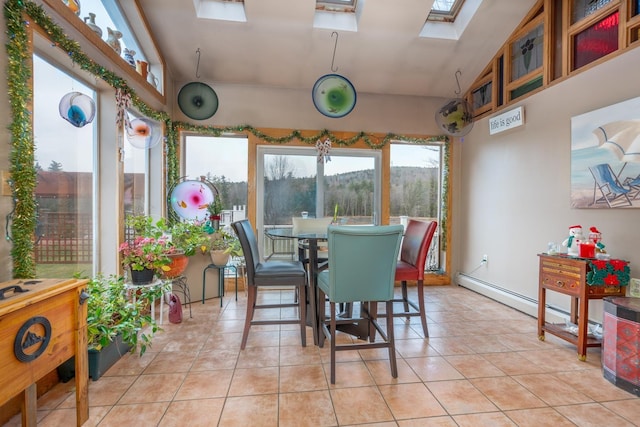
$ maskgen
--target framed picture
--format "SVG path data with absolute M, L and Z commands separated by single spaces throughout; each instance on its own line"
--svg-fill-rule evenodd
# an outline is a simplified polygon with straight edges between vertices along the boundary
M 571 122 L 571 208 L 640 208 L 640 97 L 572 117 Z

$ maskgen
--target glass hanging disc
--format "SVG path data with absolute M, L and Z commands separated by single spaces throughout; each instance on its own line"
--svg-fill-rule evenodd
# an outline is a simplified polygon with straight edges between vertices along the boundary
M 336 118 L 344 117 L 352 111 L 356 103 L 357 95 L 354 87 L 349 80 L 342 76 L 337 74 L 328 74 L 319 78 L 314 85 L 312 92 L 312 98 L 316 109 L 324 115 L 329 117 Z
M 79 92 L 74 91 L 66 94 L 59 102 L 59 113 L 61 117 L 76 127 L 80 128 L 93 121 L 96 111 L 95 103 L 92 98 Z
M 214 191 L 212 187 L 204 182 L 195 180 L 185 180 L 174 187 L 170 195 L 170 204 L 176 214 L 181 218 L 187 220 L 206 220 L 208 216 L 207 205 L 213 202 L 215 197 Z
M 438 126 L 447 134 L 453 136 L 463 136 L 470 132 L 473 126 L 473 118 L 470 105 L 465 99 L 459 98 L 451 99 L 436 112 L 435 117 Z
M 178 106 L 185 115 L 194 120 L 204 120 L 213 116 L 216 112 L 218 108 L 218 97 L 216 93 L 211 87 L 204 83 L 198 82 L 191 82 L 182 87 L 178 95 Z
M 148 149 L 157 145 L 161 139 L 161 127 L 158 123 L 146 118 L 137 118 L 132 120 L 126 128 L 126 133 L 127 139 L 132 146 L 139 149 Z

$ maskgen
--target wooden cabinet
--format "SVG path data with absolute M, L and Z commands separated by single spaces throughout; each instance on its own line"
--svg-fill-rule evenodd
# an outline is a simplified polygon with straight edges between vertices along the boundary
M 22 416 L 22 426 L 36 426 L 36 382 L 70 357 L 75 356 L 76 386 L 76 410 L 77 426 L 81 425 L 88 419 L 89 409 L 88 405 L 87 322 L 87 305 L 84 301 L 88 295 L 84 291 L 88 280 L 62 279 L 36 279 L 32 280 L 13 280 L 9 282 L 0 283 L 0 406 L 16 395 L 23 393 Z
M 589 260 L 557 255 L 539 255 L 539 289 L 538 312 L 538 335 L 540 340 L 544 340 L 545 332 L 551 333 L 577 346 L 578 358 L 582 361 L 586 360 L 586 352 L 588 347 L 601 347 L 601 340 L 588 336 L 588 317 L 589 299 L 601 299 L 607 296 L 625 296 L 625 287 L 599 286 L 589 286 L 585 280 L 589 271 Z M 566 330 L 566 325 L 549 323 L 545 321 L 546 305 L 546 290 L 564 294 L 571 297 L 571 308 L 570 321 L 578 326 L 577 336 Z

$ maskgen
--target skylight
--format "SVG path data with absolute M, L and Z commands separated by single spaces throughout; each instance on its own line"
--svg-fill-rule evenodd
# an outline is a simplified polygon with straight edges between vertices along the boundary
M 428 21 L 454 22 L 457 15 L 465 0 L 435 0 L 432 6 L 431 11 L 427 18 Z
M 333 12 L 355 12 L 357 0 L 316 0 L 316 10 L 322 11 Z

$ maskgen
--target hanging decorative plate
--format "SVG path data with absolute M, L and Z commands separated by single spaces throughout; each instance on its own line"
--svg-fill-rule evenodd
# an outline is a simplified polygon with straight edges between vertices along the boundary
M 161 136 L 161 128 L 158 123 L 146 118 L 137 118 L 130 121 L 126 130 L 127 139 L 132 146 L 139 149 L 148 149 L 154 147 L 160 142 Z
M 355 106 L 357 97 L 355 89 L 349 80 L 342 76 L 337 74 L 328 74 L 319 78 L 314 85 L 312 92 L 312 98 L 316 109 L 324 115 L 329 117 L 336 118 L 344 117 L 352 111 Z
M 470 132 L 473 126 L 473 118 L 470 106 L 467 101 L 461 98 L 454 98 L 456 99 L 451 99 L 436 112 L 435 116 L 436 122 L 441 129 L 450 136 L 464 136 Z
M 191 82 L 182 87 L 178 95 L 178 103 L 179 107 L 184 114 L 190 118 L 196 120 L 204 120 L 213 116 L 216 112 L 218 108 L 218 97 L 216 93 L 211 87 L 204 83 L 198 82 Z
M 59 102 L 59 113 L 61 117 L 76 127 L 80 128 L 93 121 L 96 111 L 95 103 L 92 98 L 79 92 L 74 91 L 66 94 Z
M 202 181 L 190 180 L 185 180 L 174 187 L 170 194 L 170 204 L 176 214 L 183 219 L 188 220 L 205 220 L 208 214 L 207 205 L 214 201 L 215 195 L 211 186 Z

